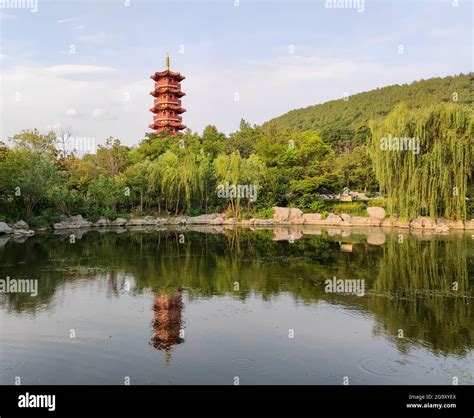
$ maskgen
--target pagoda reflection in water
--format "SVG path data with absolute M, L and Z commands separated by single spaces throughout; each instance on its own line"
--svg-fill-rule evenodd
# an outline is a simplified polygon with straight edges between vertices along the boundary
M 166 360 L 170 360 L 172 347 L 184 342 L 184 331 L 182 327 L 182 311 L 183 307 L 182 298 L 182 290 L 180 289 L 172 293 L 158 292 L 154 292 L 154 300 L 153 305 L 154 317 L 152 322 L 153 336 L 150 342 L 156 349 L 164 351 Z

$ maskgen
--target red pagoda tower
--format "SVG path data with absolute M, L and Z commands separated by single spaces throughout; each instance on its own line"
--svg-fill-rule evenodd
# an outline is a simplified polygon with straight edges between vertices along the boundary
M 155 81 L 155 89 L 150 94 L 155 97 L 154 106 L 149 110 L 155 114 L 153 124 L 149 125 L 150 128 L 158 132 L 166 130 L 174 134 L 187 127 L 182 124 L 182 118 L 181 114 L 186 111 L 181 106 L 181 97 L 185 95 L 181 90 L 181 81 L 186 78 L 179 73 L 170 71 L 170 62 L 168 54 L 166 60 L 166 71 L 158 72 L 149 77 Z

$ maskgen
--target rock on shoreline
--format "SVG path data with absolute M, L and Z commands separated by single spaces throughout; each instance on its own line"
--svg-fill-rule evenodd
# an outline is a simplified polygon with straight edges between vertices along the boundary
M 17 237 L 24 236 L 28 237 L 34 235 L 35 231 L 31 230 L 28 224 L 25 221 L 21 220 L 11 225 L 7 224 L 4 222 L 0 222 L 0 234 L 13 235 Z
M 436 221 L 427 217 L 419 217 L 410 221 L 393 218 L 387 218 L 385 210 L 380 207 L 371 207 L 367 209 L 369 217 L 352 216 L 347 214 L 338 215 L 331 213 L 325 218 L 320 213 L 303 213 L 300 209 L 281 207 L 275 207 L 273 219 L 259 219 L 255 218 L 239 221 L 233 218 L 226 218 L 224 214 L 214 213 L 191 217 L 179 216 L 164 218 L 156 218 L 149 216 L 127 220 L 123 218 L 118 218 L 114 220 L 110 220 L 103 218 L 94 223 L 86 220 L 80 215 L 69 217 L 62 217 L 61 222 L 54 224 L 54 229 L 68 229 L 114 227 L 138 227 L 170 225 L 213 225 L 236 226 L 260 226 L 283 225 L 305 225 L 351 227 L 372 227 L 395 228 L 422 230 L 429 230 L 440 233 L 447 232 L 452 229 L 461 230 L 474 230 L 474 219 L 465 222 L 460 221 L 440 219 Z M 8 224 L 0 223 L 0 233 L 10 233 L 3 231 L 12 229 Z

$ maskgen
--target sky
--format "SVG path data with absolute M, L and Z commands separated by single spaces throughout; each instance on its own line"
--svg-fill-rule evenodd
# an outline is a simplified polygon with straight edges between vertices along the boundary
M 469 72 L 473 67 L 473 0 L 461 0 L 172 0 L 0 0 L 0 113 L 0 140 L 4 140 L 24 129 L 50 130 L 103 143 L 108 136 L 118 138 L 126 145 L 135 145 L 150 131 L 153 82 L 149 75 L 164 69 L 166 52 L 170 53 L 172 70 L 180 72 L 187 77 L 182 83 L 184 108 L 183 123 L 199 134 L 209 123 L 226 133 L 236 131 L 242 118 L 253 124 L 259 124 L 289 111 L 387 85 L 408 83 L 417 80 Z

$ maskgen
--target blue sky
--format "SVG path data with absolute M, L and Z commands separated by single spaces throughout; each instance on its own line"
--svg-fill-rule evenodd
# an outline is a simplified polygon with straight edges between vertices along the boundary
M 94 137 L 99 144 L 108 136 L 118 137 L 128 145 L 137 144 L 147 131 L 153 115 L 148 111 L 154 99 L 147 94 L 153 89 L 151 73 L 163 69 L 165 53 L 170 52 L 172 68 L 188 77 L 181 85 L 187 94 L 183 99 L 184 123 L 198 133 L 209 123 L 227 133 L 237 130 L 241 117 L 258 124 L 287 111 L 387 85 L 472 71 L 473 61 L 473 1 L 451 0 L 342 1 L 356 8 L 326 8 L 326 0 L 240 0 L 237 8 L 234 0 L 190 0 L 186 1 L 142 0 L 121 0 L 52 1 L 38 0 L 38 11 L 7 7 L 0 10 L 2 113 L 1 140 L 23 129 L 63 130 L 80 137 Z

